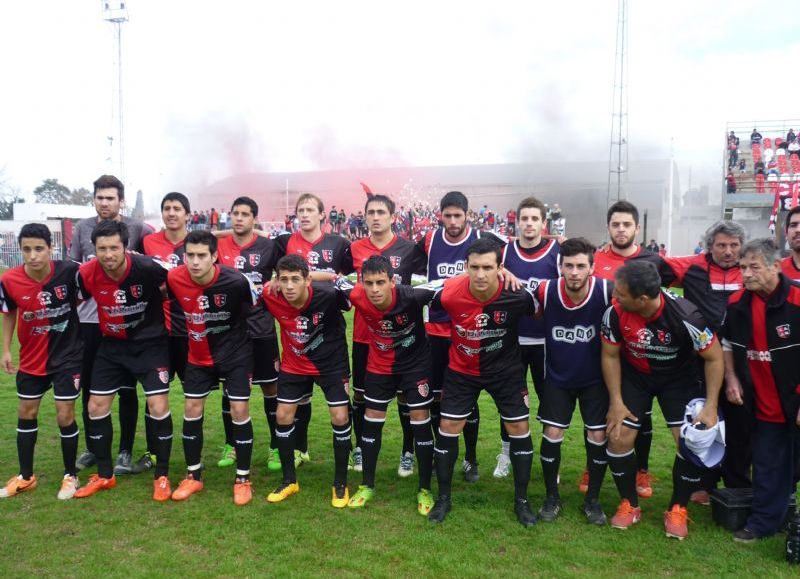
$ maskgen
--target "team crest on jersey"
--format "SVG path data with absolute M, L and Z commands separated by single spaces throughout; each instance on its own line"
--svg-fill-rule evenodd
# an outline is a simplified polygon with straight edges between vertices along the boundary
M 37 294 L 37 299 L 40 305 L 45 306 L 49 306 L 51 303 L 52 295 L 50 292 L 42 291 Z
M 250 254 L 248 257 L 249 264 L 254 267 L 259 265 L 261 256 L 260 254 Z
M 66 299 L 67 295 L 68 294 L 66 285 L 65 285 L 54 286 L 53 290 L 56 296 L 59 300 L 63 300 Z
M 170 265 L 175 266 L 179 265 L 180 261 L 180 257 L 178 255 L 174 254 L 170 254 L 167 258 L 166 260 Z
M 393 329 L 393 325 L 391 321 L 389 320 L 381 320 L 378 322 L 378 326 L 380 330 L 385 332 L 390 331 Z
M 401 256 L 397 256 L 393 255 L 389 257 L 390 263 L 393 269 L 397 269 L 400 267 L 401 261 Z
M 659 342 L 662 344 L 666 345 L 670 344 L 671 340 L 671 335 L 669 331 L 659 329 L 656 334 Z
M 204 295 L 201 295 L 197 297 L 197 304 L 199 309 L 204 310 L 205 310 L 209 308 L 209 301 L 208 297 Z
M 505 311 L 495 311 L 493 314 L 494 322 L 497 324 L 502 324 L 506 321 L 507 317 L 507 312 Z
M 35 315 L 34 312 L 29 311 L 25 311 L 24 313 L 23 311 L 22 317 L 23 321 L 29 322 L 35 319 Z
M 226 304 L 227 300 L 227 295 L 225 294 L 214 294 L 213 299 L 214 297 L 214 302 L 217 307 L 222 307 Z
M 637 332 L 637 341 L 639 344 L 646 345 L 650 344 L 654 335 L 652 331 L 646 328 L 640 328 Z
M 113 293 L 115 303 L 119 305 L 123 305 L 127 303 L 127 298 L 126 294 L 124 290 L 115 290 Z
M 408 324 L 409 319 L 408 318 L 408 314 L 399 314 L 395 316 L 395 320 L 397 324 L 403 326 L 407 324 Z
M 304 331 L 308 328 L 308 318 L 307 318 L 303 316 L 299 316 L 295 318 L 296 329 Z
M 239 255 L 234 258 L 234 265 L 235 269 L 240 270 L 244 269 L 245 262 L 245 258 L 243 256 Z
M 322 256 L 324 260 L 328 262 L 332 262 L 333 260 L 333 251 L 329 249 L 323 249 L 322 252 Z
M 313 251 L 309 251 L 306 257 L 308 265 L 310 266 L 314 266 L 318 265 L 320 256 L 317 252 Z
M 424 379 L 417 382 L 417 389 L 420 395 L 425 398 L 429 396 L 430 391 L 429 384 L 427 379 Z
M 324 312 L 315 312 L 312 317 L 312 321 L 315 326 L 319 324 L 323 318 L 324 316 Z
M 80 374 L 76 374 L 72 375 L 73 380 L 73 384 L 75 388 L 76 391 L 80 390 Z
M 484 313 L 480 313 L 475 318 L 475 326 L 478 328 L 482 328 L 486 327 L 489 321 L 489 315 Z
M 789 338 L 791 334 L 791 329 L 789 324 L 785 324 L 776 327 L 776 331 L 778 336 L 785 339 Z
M 170 383 L 169 382 L 169 373 L 168 369 L 164 367 L 157 368 L 159 380 L 163 383 L 166 384 Z
M 138 299 L 142 297 L 143 293 L 143 287 L 140 283 L 136 285 L 132 285 L 130 288 L 130 292 L 133 297 Z

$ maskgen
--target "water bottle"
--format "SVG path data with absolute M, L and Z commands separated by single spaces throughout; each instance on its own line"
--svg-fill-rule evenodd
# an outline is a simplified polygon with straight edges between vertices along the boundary
M 786 541 L 786 558 L 787 562 L 795 564 L 800 564 L 800 511 L 795 511 L 795 513 L 788 525 L 788 529 Z

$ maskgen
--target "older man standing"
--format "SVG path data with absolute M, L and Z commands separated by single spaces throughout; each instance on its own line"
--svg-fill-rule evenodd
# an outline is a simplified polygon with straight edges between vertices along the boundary
M 730 402 L 752 409 L 754 414 L 753 447 L 753 495 L 752 510 L 744 528 L 734 533 L 734 541 L 749 543 L 777 532 L 783 522 L 798 475 L 798 459 L 800 455 L 800 367 L 796 359 L 800 338 L 800 289 L 781 273 L 778 248 L 771 239 L 756 239 L 745 245 L 741 253 L 740 263 L 745 289 L 733 295 L 730 300 L 722 332 L 727 386 L 726 394 Z

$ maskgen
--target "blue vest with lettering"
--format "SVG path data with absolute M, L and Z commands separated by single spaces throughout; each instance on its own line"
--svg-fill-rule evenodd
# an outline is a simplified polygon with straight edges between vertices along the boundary
M 445 229 L 440 227 L 433 232 L 428 250 L 428 265 L 427 270 L 429 282 L 434 280 L 451 278 L 466 272 L 466 252 L 470 245 L 479 238 L 479 232 L 471 228 L 465 238 L 456 244 L 449 243 L 444 237 Z M 428 321 L 436 323 L 449 323 L 450 318 L 442 309 L 429 307 Z
M 565 303 L 559 289 L 562 280 L 547 281 L 543 292 L 544 298 L 542 305 L 544 326 L 547 330 L 545 344 L 546 351 L 545 380 L 548 384 L 562 388 L 575 389 L 589 387 L 603 382 L 600 362 L 601 344 L 599 333 L 602 318 L 610 302 L 611 286 L 607 280 L 593 277 L 588 281 L 591 285 L 589 293 L 581 304 L 569 308 Z
M 517 241 L 505 247 L 503 259 L 504 267 L 516 276 L 531 292 L 535 293 L 537 288 L 541 281 L 551 279 L 557 279 L 559 275 L 558 263 L 560 246 L 556 240 L 549 240 L 543 248 L 531 257 L 526 255 L 519 249 Z M 544 322 L 530 317 L 523 317 L 519 324 L 519 344 L 542 344 L 545 340 L 545 331 Z

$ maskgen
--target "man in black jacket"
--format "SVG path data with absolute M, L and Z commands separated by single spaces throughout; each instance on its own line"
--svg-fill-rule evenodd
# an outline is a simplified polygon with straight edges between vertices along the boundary
M 779 250 L 771 239 L 756 239 L 746 244 L 741 251 L 740 265 L 745 289 L 731 296 L 722 332 L 726 371 L 726 395 L 729 401 L 750 408 L 754 416 L 753 445 L 753 494 L 752 511 L 744 528 L 734 533 L 734 541 L 751 542 L 758 538 L 771 535 L 778 531 L 783 521 L 798 478 L 800 451 L 800 366 L 796 360 L 800 345 L 800 287 L 792 284 L 781 272 Z

